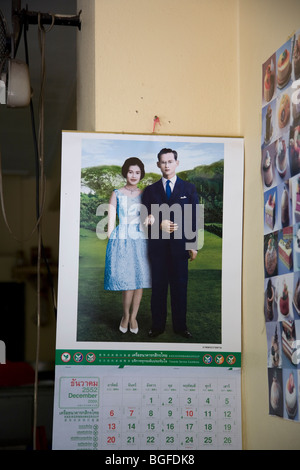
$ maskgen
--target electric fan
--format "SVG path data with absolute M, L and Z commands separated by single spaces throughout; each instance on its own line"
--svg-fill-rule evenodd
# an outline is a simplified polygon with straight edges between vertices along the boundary
M 30 80 L 28 67 L 26 63 L 15 58 L 14 57 L 14 43 L 13 36 L 10 36 L 7 29 L 6 21 L 1 11 L 0 12 L 0 104 L 5 104 L 9 107 L 25 107 L 29 105 L 31 96 Z

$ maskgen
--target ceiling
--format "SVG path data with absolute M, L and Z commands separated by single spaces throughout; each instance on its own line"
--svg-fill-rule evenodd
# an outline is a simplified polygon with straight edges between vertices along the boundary
M 59 168 L 56 163 L 60 161 L 61 130 L 74 130 L 76 125 L 76 36 L 80 27 L 73 25 L 55 25 L 51 28 L 45 24 L 45 56 L 44 63 L 45 77 L 43 97 L 44 101 L 44 122 L 42 126 L 44 138 L 43 150 L 44 158 L 44 171 L 46 175 L 50 175 Z M 23 108 L 9 108 L 4 104 L 0 104 L 0 148 L 3 174 L 31 176 L 35 175 L 36 159 L 35 155 L 34 132 L 37 137 L 41 120 L 39 114 L 39 102 L 42 79 L 41 71 L 42 67 L 41 51 L 38 32 L 39 28 L 37 24 L 29 24 L 27 35 L 29 72 L 32 92 L 32 114 L 30 106 Z M 72 16 L 78 15 L 76 8 L 76 0 L 16 0 L 22 10 L 27 12 L 50 13 Z M 12 0 L 0 0 L 0 9 L 6 21 L 8 33 L 12 35 Z M 24 32 L 22 34 L 15 58 L 26 62 Z

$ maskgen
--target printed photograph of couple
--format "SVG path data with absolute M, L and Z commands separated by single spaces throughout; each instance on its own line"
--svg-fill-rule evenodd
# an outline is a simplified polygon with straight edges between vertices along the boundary
M 82 139 L 81 158 L 80 221 L 77 325 L 77 342 L 123 342 L 220 344 L 222 340 L 222 234 L 223 212 L 224 148 L 223 142 L 204 142 L 168 137 L 157 139 L 137 139 L 129 137 L 125 139 L 103 138 L 99 135 L 96 139 Z M 148 255 L 148 241 L 138 227 L 139 206 L 142 202 L 145 189 L 161 179 L 163 171 L 168 171 L 169 163 L 174 166 L 177 178 L 195 186 L 199 204 L 203 207 L 204 221 L 198 226 L 198 251 L 194 259 L 188 261 L 187 303 L 186 320 L 189 335 L 177 335 L 173 327 L 170 293 L 169 288 L 166 325 L 163 332 L 157 336 L 150 334 L 152 326 L 151 302 L 152 284 Z M 137 232 L 136 236 L 121 236 L 124 219 L 136 221 L 132 225 Z M 177 151 L 177 162 L 172 161 L 173 154 L 169 154 L 159 166 L 158 154 L 161 149 L 171 149 Z M 109 205 L 111 212 L 103 210 Z

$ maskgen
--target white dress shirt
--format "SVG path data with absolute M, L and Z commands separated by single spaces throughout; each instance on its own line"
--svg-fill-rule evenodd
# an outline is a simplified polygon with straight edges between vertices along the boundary
M 174 186 L 176 182 L 177 177 L 176 175 L 168 181 L 170 181 L 170 184 L 171 192 L 173 192 Z M 166 192 L 166 183 L 168 179 L 167 179 L 163 177 L 162 176 L 162 181 L 165 192 Z

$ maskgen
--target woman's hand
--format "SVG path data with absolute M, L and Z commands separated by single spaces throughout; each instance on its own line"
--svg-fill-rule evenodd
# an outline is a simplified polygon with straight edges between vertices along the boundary
M 150 225 L 154 225 L 152 224 L 156 221 L 155 220 L 154 216 L 150 214 L 150 215 L 147 216 L 143 224 L 146 226 Z

